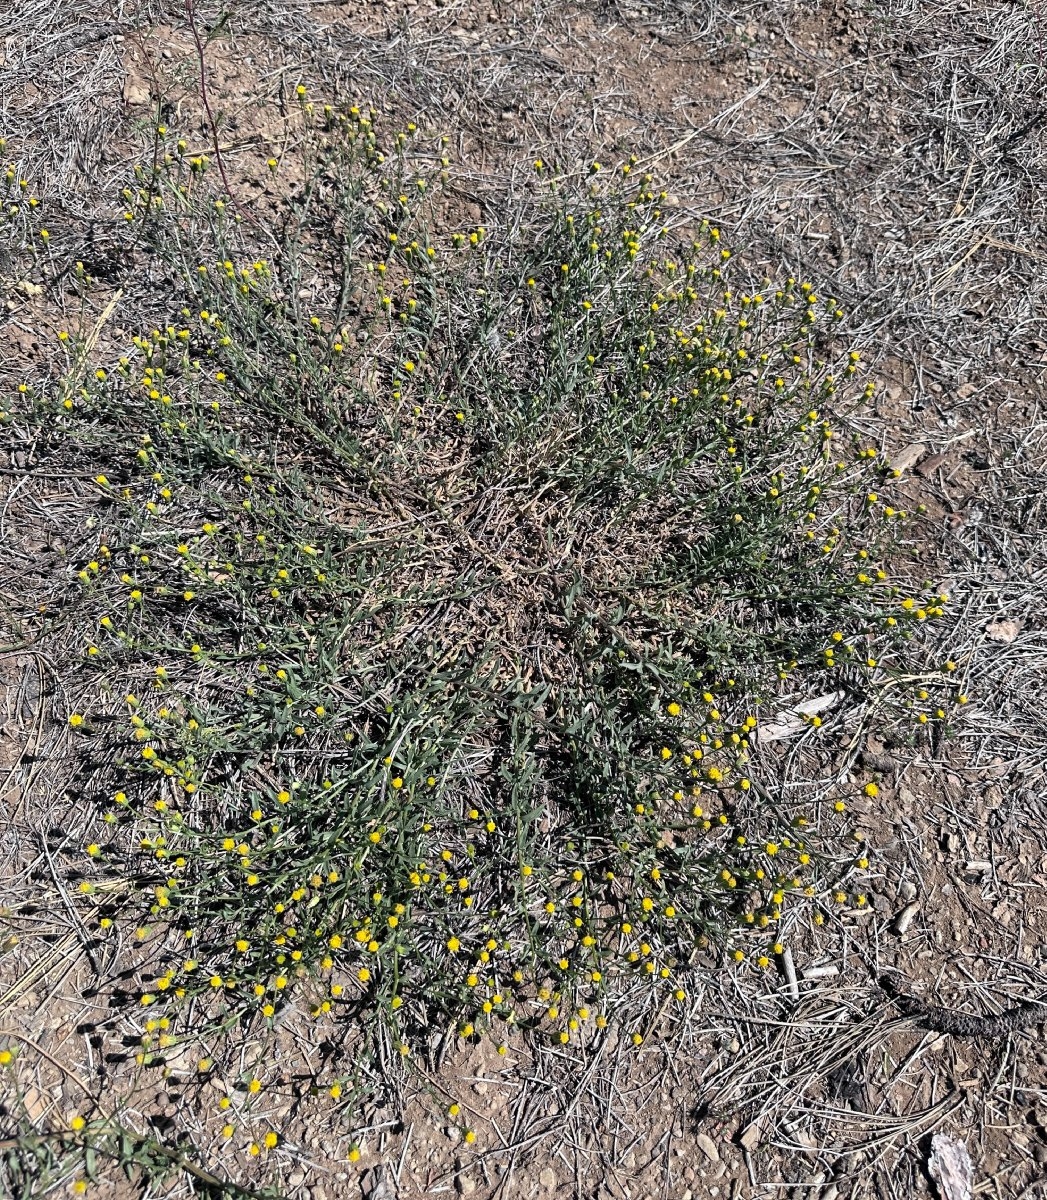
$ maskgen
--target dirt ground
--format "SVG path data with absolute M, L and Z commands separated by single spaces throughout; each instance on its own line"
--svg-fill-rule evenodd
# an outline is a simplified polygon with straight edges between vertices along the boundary
M 165 1138 L 197 1145 L 209 1172 L 226 1179 L 276 1181 L 284 1195 L 318 1200 L 435 1195 L 632 1198 L 792 1197 L 838 1200 L 941 1194 L 928 1173 L 932 1134 L 944 1132 L 967 1144 L 977 1196 L 1047 1196 L 1047 1053 L 1035 1018 L 1022 1030 L 963 1036 L 921 1027 L 875 981 L 891 970 L 930 1005 L 985 1016 L 1047 995 L 1045 756 L 1047 749 L 1047 512 L 1045 146 L 1047 20 L 1033 3 L 903 0 L 716 4 L 716 0 L 518 4 L 392 0 L 356 5 L 238 0 L 204 52 L 203 78 L 230 182 L 248 203 L 261 191 L 256 161 L 283 148 L 280 114 L 301 81 L 316 98 L 351 98 L 451 134 L 464 219 L 493 223 L 537 156 L 568 168 L 632 153 L 665 182 L 673 208 L 717 222 L 755 277 L 777 264 L 844 302 L 848 335 L 883 383 L 861 433 L 905 465 L 906 497 L 928 511 L 909 553 L 957 599 L 941 654 L 958 662 L 972 699 L 966 722 L 933 753 L 863 744 L 856 726 L 837 745 L 790 762 L 786 788 L 811 789 L 874 754 L 881 791 L 855 817 L 873 850 L 871 903 L 793 933 L 794 979 L 712 964 L 670 1037 L 599 1039 L 569 1055 L 520 1043 L 503 1059 L 483 1045 L 409 1072 L 390 1055 L 381 1106 L 355 1128 L 326 1090 L 302 1086 L 302 1060 L 323 1074 L 326 1049 L 309 1044 L 308 1022 L 289 1023 L 267 1068 L 267 1118 L 285 1139 L 260 1167 L 220 1135 L 219 1084 L 175 1057 L 159 1081 L 117 1045 L 129 1032 L 94 989 L 99 952 L 63 883 L 63 851 L 75 821 L 75 799 L 63 790 L 62 678 L 42 653 L 20 642 L 53 589 L 79 484 L 38 472 L 22 448 L 3 447 L 0 586 L 7 611 L 0 669 L 0 765 L 6 772 L 0 840 L 0 1032 L 25 1038 L 14 1079 L 32 1119 L 64 1118 L 90 1100 Z M 29 266 L 0 250 L 2 386 L 53 368 L 53 332 L 71 322 L 61 265 L 91 258 L 124 293 L 112 336 L 161 310 L 136 279 L 136 260 L 112 203 L 144 143 L 157 106 L 206 153 L 213 143 L 193 29 L 182 4 L 25 1 L 0 13 L 0 136 L 50 213 L 51 259 Z M 106 1170 L 88 1195 L 159 1194 Z M 206 1180 L 176 1170 L 164 1195 L 205 1191 Z M 457 1103 L 478 1135 L 462 1144 L 447 1106 Z M 216 24 L 217 6 L 195 12 L 197 34 Z

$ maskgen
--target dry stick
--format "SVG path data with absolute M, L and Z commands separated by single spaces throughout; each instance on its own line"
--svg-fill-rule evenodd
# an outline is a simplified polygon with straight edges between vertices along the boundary
M 244 208 L 230 184 L 226 172 L 219 139 L 217 125 L 210 103 L 207 88 L 205 49 L 196 23 L 195 0 L 183 0 L 189 28 L 194 41 L 199 65 L 200 81 L 200 96 L 212 137 L 212 145 L 221 178 L 227 194 L 239 214 L 245 216 L 259 231 L 268 232 L 251 211 Z

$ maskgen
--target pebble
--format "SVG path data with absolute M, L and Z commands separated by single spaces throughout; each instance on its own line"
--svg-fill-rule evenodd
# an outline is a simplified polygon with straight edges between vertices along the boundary
M 719 1161 L 719 1153 L 716 1145 L 708 1135 L 704 1133 L 698 1133 L 696 1136 L 696 1144 L 709 1161 L 714 1163 Z

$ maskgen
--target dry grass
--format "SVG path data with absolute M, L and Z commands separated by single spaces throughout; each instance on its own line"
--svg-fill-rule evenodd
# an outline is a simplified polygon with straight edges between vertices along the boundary
M 301 77 L 448 124 L 473 168 L 462 203 L 495 214 L 522 163 L 554 153 L 566 164 L 624 140 L 672 174 L 682 213 L 711 217 L 750 252 L 754 273 L 777 261 L 844 301 L 849 333 L 893 384 L 862 432 L 892 451 L 915 442 L 942 462 L 909 485 L 931 508 L 920 552 L 928 574 L 947 571 L 961 608 L 942 649 L 963 665 L 975 702 L 956 742 L 919 761 L 896 749 L 899 766 L 867 822 L 886 826 L 881 906 L 872 922 L 849 917 L 796 949 L 798 967 L 839 963 L 845 974 L 802 982 L 797 1003 L 786 984 L 712 972 L 673 1043 L 626 1067 L 624 1048 L 608 1043 L 581 1065 L 547 1049 L 504 1079 L 511 1100 L 474 1176 L 507 1194 L 536 1182 L 535 1162 L 551 1162 L 565 1190 L 622 1195 L 621 1184 L 666 1196 L 703 1188 L 694 1130 L 712 1130 L 741 1195 L 781 1195 L 783 1182 L 803 1184 L 802 1195 L 907 1195 L 925 1190 L 921 1137 L 942 1123 L 971 1131 L 984 1181 L 996 1177 L 995 1194 L 1032 1196 L 1045 1078 L 1030 1037 L 990 1046 L 944 1043 L 895 1018 L 869 976 L 895 961 L 977 1011 L 1042 989 L 1040 867 L 1047 665 L 1044 422 L 1037 405 L 1045 371 L 1044 35 L 1035 4 L 896 1 L 880 5 L 610 3 L 564 11 L 559 5 L 504 12 L 494 22 L 468 4 L 363 11 L 269 2 L 236 11 L 222 55 L 253 54 L 250 87 L 277 97 Z M 100 213 L 124 175 L 130 147 L 120 64 L 140 27 L 184 26 L 180 5 L 25 5 L 1 15 L 0 130 L 17 149 L 19 170 L 64 211 L 55 233 L 59 262 L 83 258 L 92 219 L 97 243 L 117 246 L 122 232 Z M 107 1086 L 82 1038 L 64 1033 L 98 1014 L 82 994 L 93 974 L 73 905 L 48 861 L 62 851 L 44 836 L 63 800 L 50 717 L 68 710 L 50 663 L 30 650 L 5 659 L 11 815 L 3 840 L 6 891 L 37 896 L 40 908 L 21 933 L 24 953 L 0 1001 L 0 1023 L 28 1019 L 14 1004 L 31 993 L 54 1058 Z M 5 465 L 4 529 L 34 588 L 53 586 L 54 542 L 81 511 L 76 481 L 54 481 L 24 462 Z M 292 1145 L 284 1175 L 322 1181 L 341 1130 L 319 1127 L 317 1146 Z M 44 1114 L 74 1105 L 77 1088 L 42 1054 L 35 1085 Z M 902 947 L 889 930 L 901 881 L 915 881 L 928 900 Z M 842 764 L 795 755 L 782 790 L 825 786 Z M 373 1130 L 405 1192 L 412 1184 L 410 1137 Z M 460 1164 L 452 1152 L 434 1156 L 431 1185 L 449 1187 Z M 5 348 L 0 367 L 20 379 L 30 345 Z M 1013 641 L 995 642 L 985 629 L 1004 618 L 1021 623 Z M 246 102 L 227 159 L 235 172 L 237 139 L 253 136 Z M 425 1126 L 399 1082 L 380 1124 L 401 1104 Z M 173 60 L 191 97 L 193 60 Z M 15 298 L 10 260 L 0 263 L 5 297 Z M 1027 1145 L 1000 1148 L 1020 1120 Z M 754 1130 L 746 1148 L 728 1143 L 740 1128 Z M 56 287 L 46 297 L 60 316 L 65 296 Z M 992 869 L 972 877 L 965 863 L 986 860 Z

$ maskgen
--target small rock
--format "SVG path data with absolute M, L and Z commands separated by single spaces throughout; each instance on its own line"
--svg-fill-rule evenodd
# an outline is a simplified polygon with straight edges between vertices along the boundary
M 709 1136 L 703 1132 L 697 1134 L 696 1139 L 696 1144 L 709 1161 L 714 1163 L 719 1161 L 719 1154 L 717 1146 Z
M 546 1167 L 539 1173 L 539 1184 L 545 1190 L 550 1191 L 555 1189 L 558 1181 L 555 1171 L 551 1167 Z
M 926 452 L 927 446 L 922 443 L 911 443 L 898 452 L 891 461 L 891 469 L 903 473 L 913 467 L 923 456 Z
M 1009 644 L 1016 639 L 1022 628 L 1021 622 L 1013 619 L 1006 618 L 989 623 L 985 629 L 986 636 L 993 641 L 1004 644 Z
M 122 90 L 123 100 L 130 105 L 141 105 L 148 104 L 151 99 L 151 91 L 148 81 L 128 70 L 125 78 Z
M 482 1096 L 486 1095 L 489 1090 L 489 1084 L 481 1079 L 472 1084 L 472 1090 L 478 1095 Z
M 750 1153 L 754 1151 L 759 1143 L 760 1135 L 760 1125 L 757 1120 L 744 1129 L 739 1136 L 738 1140 L 740 1145 Z
M 973 1172 L 971 1160 L 966 1145 L 949 1135 L 939 1133 L 932 1136 L 930 1153 L 927 1163 L 927 1171 L 938 1187 L 939 1192 L 948 1200 L 970 1200 Z
M 892 924 L 892 931 L 899 936 L 904 935 L 908 930 L 914 918 L 919 910 L 920 906 L 919 901 L 912 901 L 903 908 L 896 916 Z
M 475 1180 L 468 1174 L 459 1173 L 455 1178 L 455 1186 L 458 1193 L 462 1195 L 470 1195 L 474 1193 L 477 1186 Z

